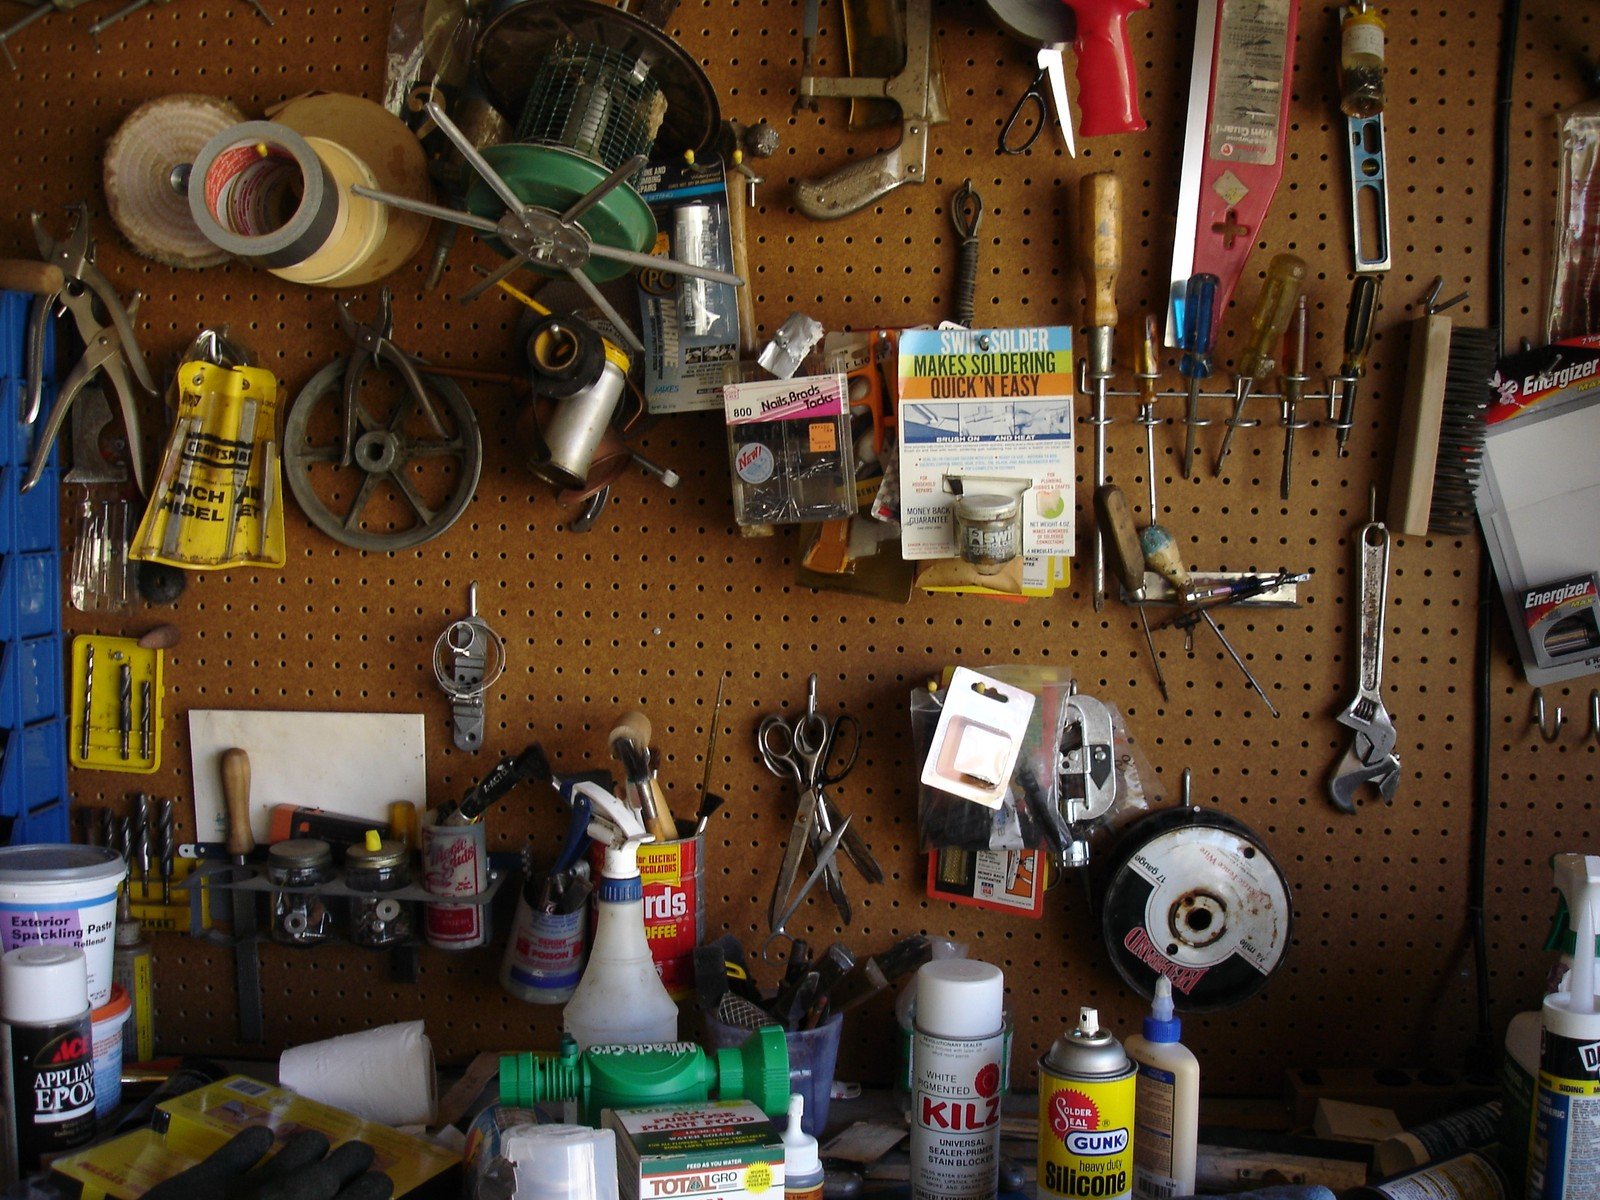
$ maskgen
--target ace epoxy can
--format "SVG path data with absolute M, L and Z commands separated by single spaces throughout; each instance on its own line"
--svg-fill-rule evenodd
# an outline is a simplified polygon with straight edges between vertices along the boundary
M 924 964 L 917 974 L 917 1001 L 911 1058 L 910 1189 L 912 1200 L 993 1200 L 999 1192 L 999 1145 L 1006 1047 L 1003 974 L 992 964 L 966 959 L 943 959 Z
M 1124 1200 L 1131 1195 L 1133 1172 L 1132 1131 L 1134 1123 L 1136 1067 L 1113 1034 L 1099 1028 L 1097 1009 L 1083 1007 L 1077 1028 L 1057 1040 L 1039 1064 L 1038 1196 L 1072 1200 Z
M 94 1069 L 86 958 L 79 947 L 42 944 L 13 949 L 0 960 L 0 1117 L 0 1189 L 37 1170 L 58 1155 L 85 1145 L 96 1136 Z

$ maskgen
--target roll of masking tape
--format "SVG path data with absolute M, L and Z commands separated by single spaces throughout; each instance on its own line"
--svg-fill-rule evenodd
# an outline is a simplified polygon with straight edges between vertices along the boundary
M 294 98 L 266 111 L 269 118 L 309 139 L 319 136 L 356 152 L 376 180 L 377 190 L 423 202 L 435 200 L 426 157 L 417 137 L 404 122 L 377 103 L 358 96 L 336 93 L 312 93 Z M 391 208 L 386 211 L 388 225 L 383 238 L 366 261 L 354 267 L 337 281 L 342 286 L 357 287 L 382 279 L 406 264 L 424 245 L 431 222 L 425 216 Z
M 376 178 L 356 152 L 327 138 L 306 138 L 279 122 L 253 121 L 230 127 L 209 141 L 192 164 L 188 196 L 191 214 L 199 230 L 215 245 L 290 282 L 322 286 L 342 285 L 373 259 L 383 242 L 388 223 L 386 206 L 350 193 L 352 185 L 376 186 Z

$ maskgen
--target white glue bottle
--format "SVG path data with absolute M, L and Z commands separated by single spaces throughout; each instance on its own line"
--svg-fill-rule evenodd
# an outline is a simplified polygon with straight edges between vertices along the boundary
M 1142 1035 L 1129 1036 L 1124 1045 L 1125 1053 L 1137 1064 L 1134 1136 L 1134 1197 L 1138 1200 L 1167 1200 L 1175 1196 L 1188 1196 L 1195 1192 L 1199 1104 L 1199 1064 L 1194 1054 L 1181 1043 L 1181 1022 L 1175 1015 L 1170 981 L 1164 976 L 1157 979 L 1151 1014 L 1144 1018 Z
M 582 1050 L 595 1044 L 650 1044 L 677 1041 L 678 1009 L 660 978 L 648 946 L 643 921 L 642 884 L 637 863 L 637 846 L 648 839 L 638 813 L 602 788 L 586 782 L 570 785 L 571 794 L 586 796 L 593 808 L 588 834 L 605 847 L 601 881 L 597 890 L 598 920 L 588 965 L 564 1011 L 564 1027 Z
M 1001 1108 L 1005 1075 L 1004 984 L 1001 970 L 990 964 L 964 958 L 930 962 L 919 968 L 911 1067 L 910 1200 L 991 1200 L 998 1195 Z
M 804 1095 L 792 1092 L 789 1099 L 788 1124 L 782 1140 L 784 1148 L 784 1200 L 822 1200 L 825 1172 L 821 1162 L 816 1138 L 803 1131 Z
M 1527 1197 L 1531 1200 L 1589 1200 L 1600 1195 L 1600 1047 L 1600 998 L 1597 994 L 1595 935 L 1600 923 L 1600 855 L 1557 854 L 1554 859 L 1555 885 L 1565 895 L 1576 933 L 1574 960 L 1563 991 L 1547 996 L 1543 1003 L 1543 1032 L 1530 1154 Z

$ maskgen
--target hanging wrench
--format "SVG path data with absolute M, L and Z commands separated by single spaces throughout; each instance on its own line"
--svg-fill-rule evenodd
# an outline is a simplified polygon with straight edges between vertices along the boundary
M 1354 812 L 1353 796 L 1364 783 L 1373 783 L 1386 802 L 1391 801 L 1399 785 L 1400 759 L 1395 753 L 1396 733 L 1381 696 L 1386 598 L 1390 539 L 1386 526 L 1373 520 L 1358 530 L 1358 574 L 1360 589 L 1358 644 L 1358 690 L 1355 698 L 1336 720 L 1354 732 L 1350 747 L 1335 769 L 1330 782 L 1330 796 L 1336 807 L 1345 812 Z

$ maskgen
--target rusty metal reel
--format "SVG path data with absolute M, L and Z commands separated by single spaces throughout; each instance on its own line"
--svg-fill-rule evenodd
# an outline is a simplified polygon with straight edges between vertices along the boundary
M 458 385 L 450 379 L 422 372 L 422 380 L 434 397 L 447 431 L 442 439 L 433 431 L 413 396 L 401 384 L 382 396 L 380 381 L 399 384 L 390 372 L 364 371 L 363 392 L 356 403 L 356 434 L 349 465 L 342 465 L 343 378 L 350 359 L 341 356 L 315 375 L 299 394 L 286 420 L 283 457 L 286 477 L 299 505 L 315 526 L 336 541 L 365 551 L 394 552 L 421 544 L 449 530 L 470 503 L 480 477 L 482 462 L 481 435 L 474 412 Z

